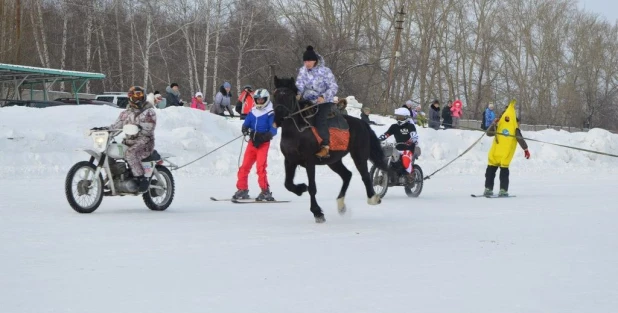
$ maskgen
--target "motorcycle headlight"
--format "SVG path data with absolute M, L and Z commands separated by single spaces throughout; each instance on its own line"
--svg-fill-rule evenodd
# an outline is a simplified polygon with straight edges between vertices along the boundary
M 94 145 L 94 149 L 98 152 L 103 152 L 106 150 L 107 146 L 107 142 L 109 135 L 107 132 L 93 132 L 91 136 L 93 137 Z

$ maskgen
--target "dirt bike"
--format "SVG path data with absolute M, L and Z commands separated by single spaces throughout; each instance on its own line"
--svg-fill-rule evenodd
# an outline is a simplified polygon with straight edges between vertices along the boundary
M 389 187 L 403 186 L 406 194 L 410 197 L 418 197 L 422 191 L 423 185 L 423 173 L 421 167 L 414 162 L 420 155 L 420 147 L 415 147 L 413 165 L 413 175 L 403 174 L 404 170 L 400 160 L 401 155 L 395 147 L 398 143 L 388 143 L 382 142 L 382 148 L 390 171 L 386 172 L 377 168 L 375 164 L 371 167 L 369 174 L 373 182 L 374 191 L 378 194 L 380 198 L 384 197 Z
M 143 200 L 148 208 L 155 211 L 162 211 L 167 209 L 173 200 L 175 188 L 173 176 L 164 163 L 173 168 L 177 166 L 166 159 L 174 156 L 163 153 L 159 154 L 156 150 L 148 157 L 141 161 L 145 172 L 144 176 L 149 179 L 149 189 L 143 193 L 138 192 L 138 184 L 124 158 L 125 153 L 128 147 L 122 143 L 117 143 L 115 138 L 123 132 L 127 135 L 133 135 L 138 133 L 139 129 L 137 125 L 126 125 L 121 129 L 93 128 L 85 133 L 93 139 L 95 149 L 79 149 L 91 155 L 89 161 L 82 161 L 77 163 L 70 168 L 65 181 L 65 193 L 70 206 L 79 213 L 92 213 L 99 207 L 104 196 L 137 196 L 142 195 Z

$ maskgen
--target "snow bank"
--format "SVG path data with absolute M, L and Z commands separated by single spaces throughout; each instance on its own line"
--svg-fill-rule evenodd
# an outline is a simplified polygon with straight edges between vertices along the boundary
M 117 117 L 121 110 L 112 107 L 83 105 L 40 109 L 19 107 L 0 108 L 0 178 L 9 178 L 13 176 L 30 177 L 45 175 L 64 175 L 73 163 L 87 159 L 87 154 L 76 149 L 92 147 L 91 139 L 84 136 L 84 131 L 93 127 L 110 125 Z M 172 161 L 180 165 L 188 163 L 240 135 L 241 121 L 217 116 L 207 112 L 183 107 L 173 107 L 157 111 L 156 146 L 158 151 L 176 154 Z M 528 172 L 579 172 L 614 171 L 618 168 L 618 160 L 615 158 L 532 142 L 528 142 L 532 156 L 530 160 L 523 159 L 523 151 L 519 148 L 512 162 L 513 175 Z M 422 155 L 418 161 L 427 175 L 450 161 L 466 149 L 482 135 L 481 131 L 455 130 L 436 130 L 420 127 L 419 132 Z M 547 130 L 523 133 L 525 137 L 556 143 L 618 154 L 618 135 L 599 129 L 594 129 L 586 133 L 570 133 L 563 131 Z M 195 176 L 213 175 L 218 176 L 235 175 L 238 167 L 241 141 L 237 140 L 206 157 L 178 171 L 176 175 Z M 468 153 L 438 174 L 484 173 L 487 157 L 492 138 L 486 137 Z M 271 177 L 280 177 L 284 175 L 283 158 L 279 146 L 279 135 L 271 143 L 268 172 Z M 383 116 L 369 115 L 372 120 L 386 126 L 372 126 L 378 135 L 385 131 L 394 120 Z M 358 174 L 349 155 L 343 162 L 357 175 Z M 319 167 L 317 175 L 334 175 L 327 167 Z M 350 115 L 359 117 L 360 109 L 348 108 Z

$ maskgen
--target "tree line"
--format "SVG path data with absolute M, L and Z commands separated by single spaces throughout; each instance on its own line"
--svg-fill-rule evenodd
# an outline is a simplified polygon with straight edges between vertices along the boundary
M 224 81 L 229 81 L 237 92 L 245 85 L 273 88 L 273 75 L 284 77 L 296 76 L 306 45 L 312 45 L 321 54 L 337 78 L 340 96 L 353 95 L 361 102 L 379 112 L 390 112 L 407 100 L 420 104 L 426 111 L 432 99 L 439 99 L 443 105 L 458 98 L 465 103 L 464 118 L 479 119 L 489 101 L 503 107 L 512 98 L 517 98 L 520 117 L 523 123 L 616 129 L 618 114 L 618 26 L 595 14 L 580 10 L 574 0 L 235 0 L 0 0 L 0 62 L 102 73 L 106 75 L 106 79 L 85 85 L 85 92 L 126 91 L 132 85 L 143 85 L 150 91 L 163 90 L 173 81 L 181 85 L 181 97 L 187 100 L 197 91 L 202 91 L 207 99 L 211 99 Z M 398 25 L 401 28 L 397 54 L 393 51 Z M 71 91 L 69 85 L 55 84 L 51 89 Z

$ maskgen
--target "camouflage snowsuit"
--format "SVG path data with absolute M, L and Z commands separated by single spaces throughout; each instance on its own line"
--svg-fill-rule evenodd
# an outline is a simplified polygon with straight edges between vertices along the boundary
M 136 177 L 144 175 L 144 170 L 141 164 L 141 160 L 150 156 L 154 149 L 155 143 L 154 134 L 156 123 L 156 115 L 154 107 L 151 103 L 146 103 L 143 109 L 136 109 L 128 106 L 126 110 L 122 112 L 115 123 L 110 126 L 110 129 L 121 129 L 124 125 L 131 124 L 140 126 L 140 131 L 135 135 L 126 137 L 123 142 L 128 148 L 125 154 L 125 160 L 129 165 L 134 176 Z

